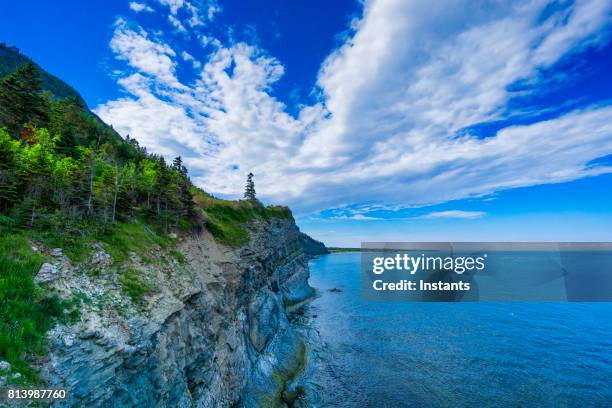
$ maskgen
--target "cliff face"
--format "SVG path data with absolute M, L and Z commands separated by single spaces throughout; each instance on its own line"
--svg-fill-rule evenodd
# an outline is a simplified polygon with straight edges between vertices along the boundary
M 299 239 L 300 243 L 307 255 L 314 256 L 321 255 L 330 253 L 329 252 L 325 244 L 321 242 L 314 239 L 308 235 L 303 233 L 299 233 Z
M 50 359 L 42 367 L 43 376 L 51 386 L 68 388 L 69 406 L 171 406 L 175 407 L 274 406 L 291 405 L 302 389 L 298 379 L 308 354 L 308 346 L 288 321 L 286 310 L 312 296 L 313 290 L 307 283 L 309 274 L 305 254 L 299 242 L 299 231 L 291 219 L 268 219 L 251 223 L 249 244 L 236 250 L 220 246 L 207 231 L 197 236 L 177 239 L 177 248 L 185 262 L 166 256 L 161 249 L 152 257 L 159 261 L 146 263 L 135 254 L 130 254 L 129 266 L 151 290 L 139 303 L 131 300 L 119 290 L 119 277 L 109 255 L 99 246 L 90 261 L 75 266 L 59 253 L 52 263 L 59 271 L 50 285 L 67 296 L 82 299 L 80 321 L 70 326 L 58 326 L 48 333 L 50 341 Z

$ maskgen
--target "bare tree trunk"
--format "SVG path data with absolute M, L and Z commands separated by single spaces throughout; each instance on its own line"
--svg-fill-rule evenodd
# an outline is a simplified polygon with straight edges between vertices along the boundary
M 168 234 L 168 203 L 166 200 L 165 205 L 165 224 L 165 233 Z
M 87 211 L 90 216 L 93 212 L 93 207 L 92 203 L 93 195 L 93 188 L 94 170 L 94 166 L 93 153 L 90 157 L 90 167 L 89 188 L 89 193 L 87 203 Z
M 114 225 L 116 218 L 116 206 L 118 193 L 119 189 L 120 179 L 119 174 L 119 170 L 117 166 L 115 166 L 115 187 L 113 199 L 112 214 L 112 222 Z
M 35 218 L 35 204 L 33 204 L 32 207 L 31 215 L 29 223 L 29 227 L 32 228 Z
M 28 227 L 32 228 L 34 223 L 36 214 L 35 212 L 37 200 L 38 192 L 38 187 L 34 187 L 34 190 L 32 194 L 32 208 Z

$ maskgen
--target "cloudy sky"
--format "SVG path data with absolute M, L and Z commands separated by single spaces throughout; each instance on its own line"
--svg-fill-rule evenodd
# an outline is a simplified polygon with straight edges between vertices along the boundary
M 246 173 L 253 171 L 261 200 L 292 206 L 302 229 L 331 245 L 354 246 L 366 240 L 612 240 L 612 29 L 612 3 L 608 0 L 570 1 L 416 1 L 402 0 L 285 2 L 281 1 L 151 0 L 99 2 L 74 1 L 52 6 L 40 0 L 31 16 L 31 1 L 11 6 L 1 19 L 0 39 L 16 46 L 81 91 L 92 109 L 123 135 L 129 134 L 153 152 L 170 157 L 182 155 L 195 184 L 220 197 L 241 197 Z

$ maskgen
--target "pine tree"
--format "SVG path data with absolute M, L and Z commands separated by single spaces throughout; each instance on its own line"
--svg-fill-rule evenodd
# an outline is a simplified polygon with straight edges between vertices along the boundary
M 251 201 L 257 201 L 256 196 L 255 187 L 253 179 L 254 176 L 253 173 L 249 173 L 247 177 L 246 185 L 245 189 L 244 198 Z
M 28 63 L 0 81 L 0 126 L 5 126 L 13 135 L 17 135 L 20 128 L 28 122 L 37 127 L 45 125 L 48 120 L 48 104 L 47 100 L 41 93 L 41 85 L 38 70 L 33 63 Z
M 0 128 L 0 211 L 6 211 L 19 201 L 20 192 L 18 192 L 21 182 L 22 169 L 18 155 L 21 146 L 19 142 L 12 139 L 4 129 Z

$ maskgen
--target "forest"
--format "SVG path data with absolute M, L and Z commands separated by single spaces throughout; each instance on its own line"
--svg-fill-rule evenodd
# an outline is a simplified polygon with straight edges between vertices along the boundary
M 2 223 L 37 229 L 55 229 L 59 235 L 68 237 L 77 233 L 83 218 L 101 227 L 139 217 L 153 222 L 163 230 L 182 227 L 187 228 L 194 215 L 190 180 L 179 156 L 169 165 L 163 157 L 149 154 L 135 140 L 128 137 L 124 140 L 111 128 L 104 124 L 75 99 L 56 100 L 48 94 L 43 94 L 36 68 L 31 62 L 0 80 L 0 211 L 3 215 Z

